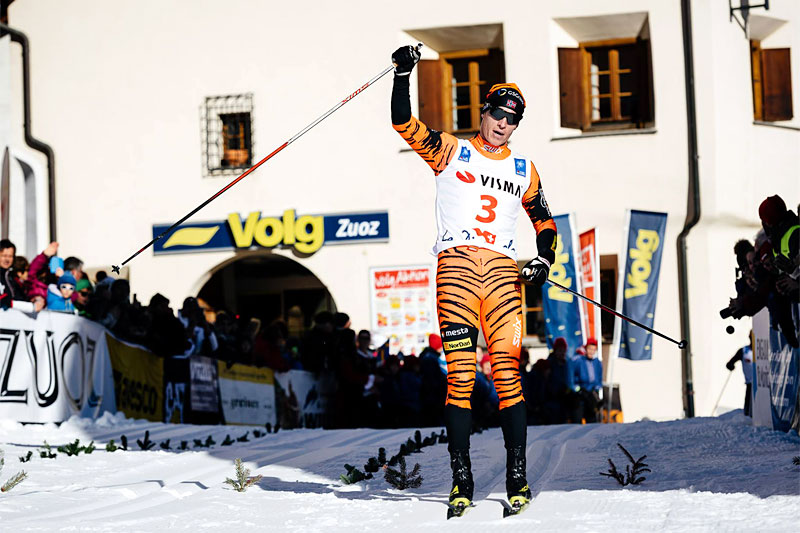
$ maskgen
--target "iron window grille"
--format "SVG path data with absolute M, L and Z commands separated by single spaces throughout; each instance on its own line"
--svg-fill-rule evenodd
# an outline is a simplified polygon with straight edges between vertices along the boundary
M 206 97 L 201 112 L 201 119 L 203 159 L 204 176 L 221 176 L 237 174 L 252 166 L 254 143 L 253 118 L 253 93 L 247 93 L 240 95 Z

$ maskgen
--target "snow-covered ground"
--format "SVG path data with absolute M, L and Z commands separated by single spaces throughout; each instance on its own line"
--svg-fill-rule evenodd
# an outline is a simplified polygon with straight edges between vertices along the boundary
M 460 519 L 445 520 L 450 477 L 446 444 L 437 444 L 409 457 L 409 463 L 420 463 L 424 481 L 419 489 L 392 490 L 382 477 L 346 486 L 339 479 L 346 462 L 360 467 L 383 446 L 391 457 L 415 430 L 293 430 L 253 438 L 252 428 L 233 426 L 198 426 L 149 423 L 108 415 L 96 421 L 74 418 L 62 425 L 26 426 L 0 420 L 0 448 L 5 451 L 6 465 L 0 476 L 0 483 L 22 468 L 30 478 L 7 494 L 0 494 L 0 531 L 246 531 L 449 531 L 716 531 L 797 531 L 800 514 L 800 467 L 791 465 L 793 456 L 800 455 L 800 437 L 750 426 L 739 411 L 717 418 L 612 425 L 552 426 L 528 428 L 528 479 L 536 499 L 524 515 L 503 519 L 505 453 L 498 428 L 472 436 L 472 460 L 476 486 L 476 507 Z M 124 434 L 133 448 L 148 429 L 153 442 L 169 439 L 172 446 L 211 434 L 217 445 L 205 451 L 104 451 L 105 443 Z M 636 457 L 646 454 L 652 471 L 641 485 L 624 487 L 598 473 L 607 470 L 609 456 L 622 469 L 627 462 L 616 445 L 619 441 Z M 54 447 L 78 439 L 84 444 L 92 440 L 99 446 L 93 454 L 42 460 L 37 452 L 45 440 Z M 238 457 L 263 480 L 242 494 L 222 482 L 234 474 L 233 460 Z M 249 442 L 220 446 L 227 433 L 236 439 L 250 429 Z M 17 460 L 31 449 L 36 457 L 24 464 Z

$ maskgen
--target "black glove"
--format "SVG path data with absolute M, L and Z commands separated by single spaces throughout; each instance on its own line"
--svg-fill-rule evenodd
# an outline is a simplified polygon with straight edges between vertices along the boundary
M 409 45 L 398 48 L 392 55 L 392 62 L 395 66 L 394 73 L 399 76 L 408 76 L 412 71 L 414 66 L 419 60 L 421 56 L 415 47 Z
M 522 269 L 521 274 L 524 279 L 538 286 L 542 286 L 549 276 L 550 264 L 547 260 L 541 257 L 537 257 L 526 264 Z
M 731 360 L 727 364 L 726 362 L 726 367 L 729 371 L 733 371 L 735 367 L 735 362 Z

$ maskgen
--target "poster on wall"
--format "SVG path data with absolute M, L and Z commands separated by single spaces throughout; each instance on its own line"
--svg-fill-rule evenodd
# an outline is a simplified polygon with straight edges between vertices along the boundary
M 86 417 L 96 418 L 106 411 L 115 412 L 114 384 L 104 328 L 96 323 L 71 314 L 43 311 L 35 318 L 16 310 L 0 310 L 0 418 L 24 422 L 61 422 L 76 414 Z
M 236 363 L 230 366 L 225 361 L 218 361 L 218 379 L 220 396 L 223 414 L 226 424 L 254 425 L 275 424 L 276 420 L 274 375 L 273 370 L 268 368 L 259 368 Z
M 371 330 L 374 338 L 389 339 L 390 353 L 419 354 L 427 345 L 429 333 L 438 333 L 438 322 L 435 312 L 435 278 L 433 267 L 429 265 L 416 265 L 412 266 L 376 267 L 370 269 Z

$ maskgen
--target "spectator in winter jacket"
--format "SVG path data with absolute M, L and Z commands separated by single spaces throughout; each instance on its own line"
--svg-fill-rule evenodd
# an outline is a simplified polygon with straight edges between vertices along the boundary
M 12 306 L 12 300 L 24 301 L 28 301 L 24 291 L 18 282 L 14 272 L 13 266 L 16 255 L 16 247 L 9 239 L 2 239 L 0 242 L 0 309 L 6 309 Z
M 421 383 L 420 396 L 421 416 L 420 425 L 427 427 L 444 426 L 444 409 L 447 389 L 446 368 L 443 370 L 440 364 L 442 341 L 440 335 L 432 334 L 429 337 L 429 344 L 420 355 L 420 369 Z
M 73 294 L 73 304 L 79 315 L 83 316 L 87 316 L 87 313 L 86 309 L 93 290 L 92 284 L 86 277 L 77 281 L 76 288 Z
M 46 299 L 48 290 L 48 284 L 47 279 L 55 275 L 49 272 L 49 264 L 50 258 L 56 255 L 58 250 L 59 242 L 51 242 L 45 249 L 32 260 L 28 268 L 28 273 L 23 286 L 26 292 L 27 297 L 33 302 L 33 294 L 43 295 Z M 38 303 L 42 303 L 37 299 L 33 306 L 36 308 Z M 58 275 L 64 274 L 61 270 Z M 41 311 L 38 307 L 35 311 Z
M 57 284 L 52 284 L 48 287 L 47 300 L 47 308 L 52 311 L 75 313 L 75 308 L 72 302 L 72 297 L 77 283 L 73 275 L 69 273 L 64 273 L 58 279 Z
M 600 393 L 602 390 L 602 362 L 596 357 L 597 353 L 597 341 L 593 338 L 589 338 L 585 347 L 585 354 L 575 361 L 578 371 L 576 371 L 578 392 L 580 396 L 582 406 L 581 408 L 583 417 L 587 423 L 592 423 L 597 421 L 597 412 L 600 402 Z
M 727 362 L 726 367 L 729 371 L 734 371 L 736 361 L 741 362 L 743 374 L 745 379 L 746 389 L 743 411 L 745 416 L 752 416 L 752 404 L 751 400 L 752 394 L 753 360 L 752 347 L 748 344 L 739 349 L 731 359 Z
M 190 343 L 186 337 L 182 323 L 176 318 L 169 304 L 169 300 L 157 292 L 150 300 L 147 311 L 151 319 L 151 325 L 147 333 L 147 339 L 144 344 L 156 354 L 163 357 L 169 357 L 184 354 Z
M 525 387 L 523 389 L 527 411 L 527 421 L 528 425 L 540 425 L 552 423 L 552 421 L 562 410 L 559 404 L 556 403 L 548 404 L 548 398 L 547 394 L 550 371 L 550 363 L 544 359 L 538 359 L 532 367 L 530 372 L 526 373 Z M 548 411 L 553 410 L 553 415 Z
M 580 401 L 574 389 L 574 377 L 571 360 L 567 355 L 567 343 L 563 336 L 555 339 L 553 346 L 553 352 L 549 355 L 547 360 L 550 365 L 550 375 L 548 381 L 548 398 L 559 408 L 551 410 L 553 415 L 552 423 L 580 422 L 579 412 L 580 406 Z

